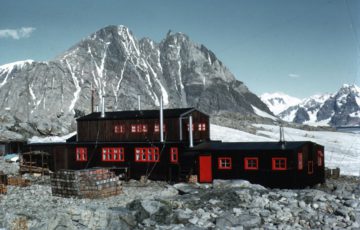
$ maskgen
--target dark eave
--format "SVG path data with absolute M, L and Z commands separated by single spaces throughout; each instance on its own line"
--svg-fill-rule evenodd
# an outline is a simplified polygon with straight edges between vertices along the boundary
M 101 113 L 99 112 L 95 112 L 79 118 L 78 117 L 77 121 L 101 120 L 115 120 L 136 119 L 158 119 L 159 117 L 159 110 L 133 110 L 129 111 L 123 111 L 109 112 L 105 112 L 105 117 L 101 119 Z M 164 114 L 164 118 L 178 118 L 184 115 L 192 112 L 197 110 L 194 108 L 183 108 L 179 109 L 164 109 L 163 114 Z M 207 116 L 209 115 L 203 114 Z
M 230 142 L 232 143 L 226 142 L 217 142 L 209 141 L 211 142 L 206 142 L 198 145 L 193 148 L 193 150 L 198 151 L 210 150 L 213 151 L 219 150 L 217 151 L 226 150 L 240 150 L 238 151 L 245 150 L 243 151 L 252 150 L 260 150 L 258 151 L 267 150 L 294 150 L 298 149 L 307 144 L 315 144 L 315 143 L 307 141 L 302 141 L 282 142 L 284 143 L 278 142 Z

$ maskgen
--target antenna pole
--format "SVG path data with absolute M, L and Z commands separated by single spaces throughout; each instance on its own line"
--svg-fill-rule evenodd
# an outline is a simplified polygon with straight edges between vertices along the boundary
M 94 96 L 95 90 L 94 90 L 91 82 L 91 111 L 93 114 L 94 110 Z
M 163 99 L 161 95 L 160 102 L 160 128 L 159 126 L 160 130 L 159 130 L 160 132 L 160 142 L 164 142 L 163 129 Z
M 285 142 L 284 131 L 282 123 L 281 122 L 279 129 L 280 127 L 280 142 Z

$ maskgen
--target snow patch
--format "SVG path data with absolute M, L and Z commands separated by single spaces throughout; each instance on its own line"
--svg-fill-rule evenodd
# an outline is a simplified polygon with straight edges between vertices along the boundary
M 0 75 L 7 73 L 4 79 L 0 84 L 0 88 L 6 84 L 7 82 L 7 80 L 13 70 L 13 69 L 18 68 L 23 68 L 26 64 L 30 64 L 34 61 L 29 59 L 30 60 L 19 61 L 11 63 L 10 63 L 0 66 Z
M 137 47 L 132 35 L 130 33 L 128 28 L 126 28 L 127 35 L 130 41 L 133 46 L 134 50 L 135 49 L 137 56 L 140 56 L 140 52 Z
M 325 131 L 310 131 L 302 130 L 291 128 L 284 127 L 285 141 L 310 141 L 315 142 L 321 145 L 325 146 L 325 166 L 332 168 L 338 167 L 341 169 L 341 173 L 347 175 L 354 175 L 359 176 L 360 162 L 360 141 L 359 134 L 337 132 Z M 254 124 L 253 126 L 263 129 L 257 131 L 257 135 L 265 136 L 276 141 L 279 140 L 279 127 L 272 125 Z M 227 136 L 232 136 L 232 133 L 228 132 Z
M 357 112 L 354 112 L 348 115 L 351 117 L 354 118 L 360 118 L 360 111 L 355 111 Z
M 128 59 L 127 57 L 124 63 L 123 68 L 121 70 L 120 74 L 120 78 L 117 84 L 115 90 L 113 86 L 113 90 L 115 98 L 116 103 L 117 103 L 119 90 L 120 88 L 121 83 L 123 79 L 123 75 L 125 70 Z M 116 104 L 115 106 L 117 106 Z
M 182 69 L 181 65 L 180 56 L 178 62 L 177 60 L 178 66 L 178 72 L 179 82 L 181 90 L 185 89 L 184 88 L 184 86 L 182 82 L 181 67 Z
M 163 86 L 156 73 L 148 62 L 147 63 L 147 64 L 151 72 L 154 77 L 156 82 L 157 82 L 161 90 L 164 103 L 164 105 L 168 105 L 169 103 L 169 97 L 167 92 L 164 86 Z
M 72 69 L 70 65 L 66 59 L 65 61 L 71 74 L 74 84 L 76 88 L 76 91 L 74 93 L 74 97 L 70 104 L 68 112 L 72 111 L 74 108 L 75 104 L 79 98 L 80 93 L 81 89 L 80 84 L 79 86 L 79 82 L 75 75 L 75 74 Z
M 210 59 L 210 54 L 208 52 L 207 57 L 208 55 L 208 61 L 210 65 L 212 65 L 211 58 Z
M 259 116 L 272 119 L 272 120 L 276 121 L 279 119 L 269 114 L 264 111 L 263 111 L 252 105 L 251 105 L 256 115 L 257 114 Z
M 34 60 L 28 59 L 27 60 L 19 61 L 14 62 L 6 64 L 0 66 L 0 70 L 11 70 L 16 67 L 19 68 L 23 68 L 26 64 L 30 64 L 34 62 Z
M 66 140 L 75 135 L 76 135 L 76 131 L 74 132 L 73 132 L 63 136 L 54 136 L 42 137 L 34 136 L 28 139 L 27 141 L 29 144 L 32 143 L 61 143 L 66 142 Z
M 225 142 L 241 142 L 252 141 L 257 142 L 268 141 L 272 141 L 272 139 L 270 138 L 259 136 L 242 131 L 236 129 L 230 128 L 225 127 L 212 124 L 210 124 L 210 139 L 213 140 L 221 140 Z

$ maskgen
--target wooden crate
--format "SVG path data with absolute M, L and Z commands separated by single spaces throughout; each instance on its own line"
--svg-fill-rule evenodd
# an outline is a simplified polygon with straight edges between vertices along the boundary
M 0 184 L 0 194 L 7 194 L 7 189 L 6 185 L 2 184 Z
M 25 187 L 30 185 L 30 181 L 26 179 L 24 179 L 20 177 L 8 177 L 7 182 L 8 185 L 13 186 L 18 186 Z

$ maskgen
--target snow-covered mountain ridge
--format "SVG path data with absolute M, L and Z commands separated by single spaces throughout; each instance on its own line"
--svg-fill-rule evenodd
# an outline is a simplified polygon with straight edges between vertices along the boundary
M 277 93 L 265 93 L 260 96 L 261 100 L 265 103 L 274 114 L 277 115 L 285 110 L 291 106 L 297 105 L 297 104 L 301 103 L 302 100 L 298 98 L 290 96 L 284 93 L 280 92 L 275 92 Z
M 22 130 L 39 132 L 44 135 L 55 134 L 66 134 L 74 129 L 74 117 L 89 113 L 91 109 L 91 88 L 96 89 L 96 102 L 99 102 L 101 97 L 105 97 L 107 110 L 129 110 L 137 108 L 137 95 L 141 95 L 141 102 L 143 110 L 157 107 L 162 96 L 166 108 L 183 107 L 195 107 L 211 115 L 218 112 L 223 111 L 254 114 L 253 106 L 261 110 L 271 114 L 267 106 L 227 69 L 225 65 L 206 47 L 192 42 L 188 36 L 182 33 L 169 33 L 159 44 L 148 38 L 137 39 L 126 26 L 108 26 L 90 35 L 53 60 L 46 62 L 27 61 L 7 64 L 0 67 L 0 95 L 3 99 L 0 104 L 0 118 L 23 125 L 10 128 L 14 131 Z
M 328 125 L 336 127 L 339 126 L 356 126 L 360 125 L 360 88 L 354 84 L 352 85 L 344 84 L 337 92 L 330 94 L 321 94 L 312 96 L 304 99 L 300 102 L 290 106 L 286 103 L 289 96 L 276 94 L 272 97 L 267 94 L 267 97 L 261 97 L 271 110 L 275 113 L 282 119 L 289 122 L 293 122 L 301 124 L 316 125 L 314 126 L 323 125 Z M 278 101 L 285 102 L 282 104 L 270 103 L 274 101 Z M 280 112 L 281 108 L 287 108 Z

